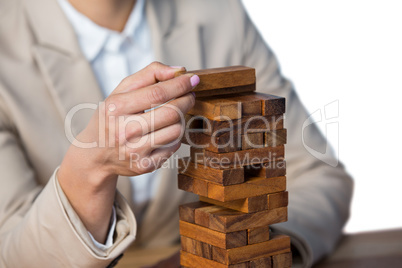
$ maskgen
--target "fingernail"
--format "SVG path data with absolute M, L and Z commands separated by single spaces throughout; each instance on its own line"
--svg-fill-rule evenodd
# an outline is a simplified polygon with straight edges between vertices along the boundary
M 197 75 L 193 75 L 190 79 L 191 86 L 193 87 L 193 88 L 199 84 L 200 80 L 199 76 Z
M 195 99 L 196 95 L 195 92 L 191 92 Z

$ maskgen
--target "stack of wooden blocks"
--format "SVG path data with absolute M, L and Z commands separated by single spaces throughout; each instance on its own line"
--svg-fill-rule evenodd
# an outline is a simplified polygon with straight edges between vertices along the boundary
M 270 232 L 270 225 L 286 221 L 287 217 L 288 193 L 286 189 L 286 170 L 284 156 L 284 145 L 286 141 L 286 130 L 283 126 L 285 107 L 285 98 L 255 92 L 256 82 L 255 69 L 241 66 L 193 71 L 190 71 L 200 77 L 201 83 L 193 90 L 196 94 L 196 102 L 194 108 L 187 114 L 187 128 L 182 142 L 190 145 L 191 156 L 179 160 L 178 184 L 180 189 L 200 195 L 200 201 L 180 206 L 181 267 L 232 267 L 236 268 L 247 267 L 291 267 L 290 237 Z

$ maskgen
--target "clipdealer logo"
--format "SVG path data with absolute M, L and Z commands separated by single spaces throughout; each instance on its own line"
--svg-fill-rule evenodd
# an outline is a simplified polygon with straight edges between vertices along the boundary
M 159 106 L 146 111 L 142 114 L 136 114 L 128 116 L 116 116 L 112 113 L 117 109 L 114 104 L 106 104 L 100 101 L 99 105 L 88 103 L 79 104 L 69 111 L 65 119 L 65 134 L 70 143 L 78 148 L 87 149 L 108 147 L 117 149 L 121 162 L 129 158 L 130 166 L 134 164 L 146 168 L 160 165 L 169 158 L 158 159 L 159 163 L 154 163 L 155 159 L 141 157 L 141 149 L 145 144 L 153 150 L 170 146 L 183 142 L 193 147 L 201 150 L 211 146 L 222 152 L 235 152 L 234 159 L 236 163 L 248 162 L 248 164 L 261 163 L 262 159 L 266 162 L 276 157 L 270 153 L 256 158 L 247 154 L 241 156 L 236 152 L 240 145 L 255 149 L 264 147 L 263 140 L 263 133 L 283 128 L 284 115 L 261 116 L 261 115 L 248 117 L 243 120 L 238 119 L 232 120 L 227 117 L 220 116 L 212 120 L 201 116 L 191 116 L 185 115 L 176 107 L 167 103 L 162 106 L 172 109 L 172 113 L 178 113 L 180 124 L 183 126 L 179 137 L 168 144 L 157 144 L 153 135 L 156 110 Z M 78 115 L 80 110 L 97 110 L 97 120 L 98 136 L 89 141 L 84 141 L 74 135 L 73 117 Z M 224 164 L 232 161 L 228 159 L 213 159 L 208 159 L 208 163 L 217 162 Z M 256 143 L 250 137 L 260 132 L 260 141 Z M 127 132 L 131 138 L 134 130 L 135 132 L 134 138 L 127 139 Z M 276 147 L 276 141 L 269 146 Z M 200 140 L 200 135 L 206 138 Z M 149 115 L 144 117 L 145 112 Z
M 319 109 L 314 112 L 307 118 L 303 124 L 302 129 L 302 140 L 304 148 L 312 155 L 316 158 L 325 163 L 333 167 L 338 166 L 339 162 L 339 100 L 336 100 Z M 307 144 L 306 140 L 305 131 L 314 124 L 321 125 L 325 125 L 326 148 L 324 152 L 320 152 L 318 148 L 314 148 Z M 328 141 L 332 141 L 332 148 L 331 146 Z M 334 147 L 337 150 L 333 150 Z

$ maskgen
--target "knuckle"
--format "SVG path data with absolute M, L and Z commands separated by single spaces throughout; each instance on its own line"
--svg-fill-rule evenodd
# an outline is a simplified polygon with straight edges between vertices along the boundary
M 106 109 L 106 113 L 110 115 L 116 114 L 121 108 L 122 106 L 122 102 L 118 96 L 116 95 L 110 95 L 105 101 Z
M 138 163 L 137 167 L 138 167 L 140 173 L 143 174 L 151 172 L 155 170 L 155 168 L 153 164 L 152 165 L 151 161 L 145 161 L 143 161 L 148 163 L 146 164 L 142 163 Z
M 132 138 L 137 137 L 141 137 L 143 134 L 143 129 L 138 126 L 133 126 L 129 127 L 129 134 L 128 132 L 129 136 L 128 137 Z
M 140 124 L 134 119 L 138 118 L 134 116 L 131 116 L 131 121 L 126 125 L 125 134 L 126 132 L 126 137 L 130 139 L 131 138 L 143 137 L 144 130 Z
M 162 67 L 162 63 L 158 62 L 159 61 L 156 61 L 152 62 L 150 65 L 149 63 L 149 67 L 153 69 L 153 70 L 160 69 L 158 68 Z
M 151 105 L 152 104 L 159 104 L 163 103 L 167 101 L 167 94 L 165 90 L 165 89 L 158 85 L 156 85 L 150 89 L 148 96 L 148 99 Z
M 175 139 L 179 138 L 184 130 L 184 129 L 183 125 L 179 123 L 180 124 L 176 124 L 172 126 L 171 134 Z
M 177 86 L 176 86 L 178 91 L 182 93 L 188 92 L 191 88 L 191 87 L 186 76 L 180 76 L 178 80 L 177 78 Z
M 194 106 L 195 104 L 195 97 L 191 92 L 189 95 L 188 93 L 189 99 L 190 108 Z
M 165 109 L 164 113 L 164 117 L 166 120 L 167 121 L 172 123 L 173 122 L 178 122 L 180 120 L 180 116 L 178 112 L 176 110 L 168 108 L 169 109 Z
M 118 87 L 125 86 L 129 85 L 130 84 L 132 79 L 131 76 L 132 75 L 128 76 L 122 79 L 119 85 L 118 86 Z

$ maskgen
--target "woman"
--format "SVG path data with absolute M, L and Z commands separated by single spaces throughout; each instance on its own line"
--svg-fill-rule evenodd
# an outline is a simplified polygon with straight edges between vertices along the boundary
M 303 124 L 308 116 L 290 83 L 281 76 L 276 59 L 252 24 L 239 1 L 221 0 L 168 0 L 114 0 L 92 1 L 63 0 L 13 1 L 1 0 L 0 49 L 1 58 L 0 79 L 0 246 L 0 267 L 52 267 L 57 266 L 80 267 L 100 267 L 110 265 L 132 241 L 144 246 L 167 245 L 178 241 L 177 205 L 191 200 L 195 197 L 177 190 L 175 167 L 165 168 L 147 175 L 162 164 L 144 168 L 130 162 L 130 153 L 136 153 L 142 159 L 163 159 L 177 150 L 179 145 L 156 149 L 148 143 L 136 148 L 130 148 L 127 143 L 139 140 L 143 137 L 156 137 L 160 144 L 169 144 L 183 127 L 178 122 L 176 114 L 163 107 L 157 111 L 159 120 L 151 123 L 143 111 L 172 99 L 171 104 L 184 113 L 193 105 L 193 97 L 189 92 L 198 82 L 198 77 L 189 75 L 173 79 L 175 72 L 184 69 L 167 65 L 186 66 L 188 70 L 235 65 L 244 65 L 256 68 L 258 91 L 287 97 L 286 127 L 289 134 L 286 150 L 288 186 L 290 195 L 289 221 L 274 227 L 292 236 L 292 242 L 302 257 L 304 266 L 309 266 L 332 250 L 348 217 L 352 188 L 351 179 L 340 165 L 333 167 L 309 154 L 304 147 L 301 138 L 302 130 L 312 148 L 325 148 L 326 142 L 315 126 L 303 129 Z M 132 121 L 122 130 L 112 128 L 116 122 L 108 119 L 129 118 L 133 115 L 146 121 L 146 128 Z M 136 72 L 154 59 L 169 65 L 156 63 Z M 181 147 L 178 153 L 185 156 L 188 148 Z M 135 176 L 135 178 L 122 178 L 117 182 L 117 176 Z

